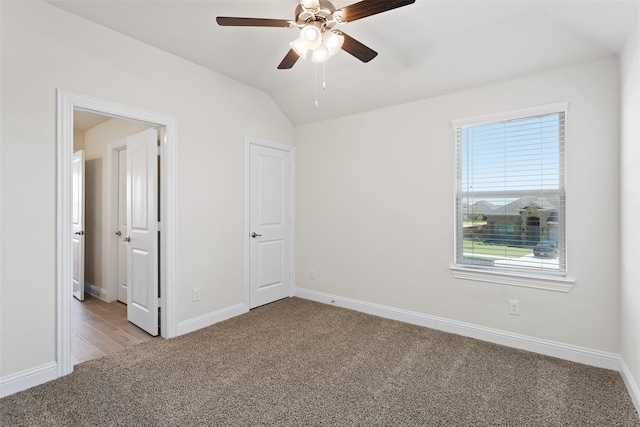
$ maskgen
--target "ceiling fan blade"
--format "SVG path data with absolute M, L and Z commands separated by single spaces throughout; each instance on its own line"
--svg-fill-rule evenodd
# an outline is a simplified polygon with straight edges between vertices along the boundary
M 342 46 L 342 49 L 355 57 L 365 63 L 370 61 L 378 55 L 378 53 L 353 38 L 342 32 L 341 34 L 344 36 L 344 42 Z
M 373 15 L 415 3 L 415 0 L 363 0 L 359 2 L 345 7 L 341 9 L 341 19 L 345 22 L 350 22 Z
M 216 19 L 217 23 L 221 26 L 232 26 L 265 27 L 281 27 L 288 28 L 292 26 L 292 22 L 288 20 L 274 19 L 255 18 L 233 17 L 217 17 Z
M 280 64 L 279 63 L 278 69 L 291 69 L 295 64 L 299 58 L 299 55 L 292 49 L 291 48 Z

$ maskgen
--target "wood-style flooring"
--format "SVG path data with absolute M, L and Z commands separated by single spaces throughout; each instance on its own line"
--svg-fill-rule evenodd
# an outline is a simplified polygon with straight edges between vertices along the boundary
M 125 304 L 118 302 L 107 303 L 95 297 L 85 294 L 85 300 L 81 302 L 73 298 L 72 308 L 73 312 L 72 323 L 73 328 L 72 347 L 72 356 L 75 364 L 98 358 L 134 345 L 153 339 L 155 338 L 128 321 L 126 312 L 127 308 Z

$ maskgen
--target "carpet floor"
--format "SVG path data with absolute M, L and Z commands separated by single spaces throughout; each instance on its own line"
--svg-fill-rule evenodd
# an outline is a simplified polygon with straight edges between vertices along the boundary
M 0 400 L 0 425 L 5 426 L 418 426 L 640 426 L 640 421 L 618 372 L 574 363 L 297 298 L 289 298 L 255 309 L 249 313 L 173 339 L 150 341 L 77 366 L 72 374 Z

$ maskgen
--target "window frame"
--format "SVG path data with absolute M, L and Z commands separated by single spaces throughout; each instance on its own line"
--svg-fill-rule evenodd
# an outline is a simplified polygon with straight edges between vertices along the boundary
M 568 277 L 569 269 L 566 253 L 567 242 L 566 223 L 567 214 L 566 209 L 566 173 L 562 175 L 561 189 L 564 200 L 564 257 L 564 270 L 560 272 L 510 269 L 502 269 L 488 266 L 458 263 L 458 241 L 461 230 L 458 214 L 458 199 L 460 195 L 458 187 L 460 177 L 458 167 L 459 158 L 457 130 L 462 128 L 502 122 L 558 113 L 564 113 L 565 126 L 564 137 L 564 157 L 562 166 L 566 172 L 567 119 L 569 103 L 564 101 L 556 103 L 469 118 L 452 120 L 452 124 L 454 147 L 454 202 L 453 265 L 449 268 L 455 278 L 460 279 L 534 288 L 562 292 L 568 292 L 573 288 L 574 280 Z

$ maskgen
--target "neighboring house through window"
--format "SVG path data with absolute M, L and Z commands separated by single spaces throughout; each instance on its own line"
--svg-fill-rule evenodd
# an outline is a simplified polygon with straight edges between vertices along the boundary
M 456 267 L 508 273 L 547 276 L 566 276 L 565 197 L 564 155 L 566 102 L 496 115 L 454 121 L 457 164 L 455 262 Z

